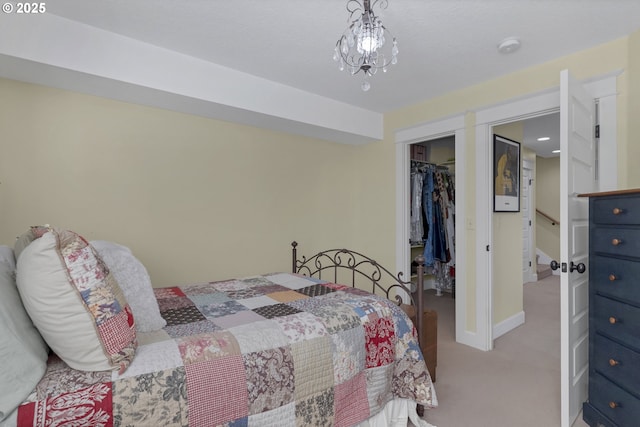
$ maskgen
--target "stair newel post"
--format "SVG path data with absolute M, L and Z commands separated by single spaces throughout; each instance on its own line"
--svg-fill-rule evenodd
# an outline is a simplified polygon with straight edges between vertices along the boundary
M 294 240 L 291 244 L 292 248 L 292 273 L 297 273 L 297 247 L 298 243 Z

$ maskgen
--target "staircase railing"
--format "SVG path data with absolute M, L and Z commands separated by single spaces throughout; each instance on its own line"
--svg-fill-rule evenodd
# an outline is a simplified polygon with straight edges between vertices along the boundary
M 543 212 L 538 209 L 536 209 L 536 213 L 540 215 L 546 219 L 551 222 L 552 225 L 559 225 L 560 223 L 560 222 L 549 215 Z

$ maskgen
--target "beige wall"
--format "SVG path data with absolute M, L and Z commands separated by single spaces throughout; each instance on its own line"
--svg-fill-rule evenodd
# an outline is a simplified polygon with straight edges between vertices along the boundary
M 6 80 L 0 80 L 0 243 L 8 244 L 29 225 L 45 222 L 74 229 L 91 239 L 110 239 L 130 246 L 148 268 L 156 286 L 217 279 L 289 269 L 289 241 L 297 239 L 306 253 L 326 247 L 346 246 L 370 254 L 384 265 L 395 266 L 395 131 L 464 112 L 466 132 L 464 179 L 468 189 L 475 187 L 475 110 L 558 86 L 560 69 L 569 68 L 577 79 L 587 79 L 623 69 L 618 79 L 618 113 L 619 179 L 623 186 L 640 186 L 640 173 L 630 163 L 639 157 L 640 121 L 629 119 L 631 112 L 639 116 L 640 78 L 629 75 L 640 70 L 640 38 L 638 34 L 438 97 L 385 115 L 385 140 L 357 147 L 326 142 Z M 466 254 L 467 283 L 456 284 L 467 288 L 467 330 L 475 330 L 476 288 L 475 230 L 468 230 L 467 248 L 457 248 Z M 464 196 L 467 218 L 475 222 L 476 198 L 471 190 Z M 496 307 L 496 312 L 508 318 L 513 308 Z M 462 175 L 459 168 L 456 172 L 457 183 Z
M 310 139 L 49 88 L 0 79 L 0 244 L 9 244 L 30 225 L 46 223 L 75 230 L 87 238 L 112 240 L 129 246 L 147 267 L 155 286 L 215 280 L 290 269 L 290 241 L 297 239 L 303 252 L 338 246 L 353 247 L 357 213 L 364 197 L 354 192 L 355 161 L 361 150 L 355 147 Z M 363 190 L 370 193 L 378 183 Z
M 537 187 L 536 196 L 536 204 L 538 209 L 556 220 L 560 219 L 560 157 L 546 158 L 538 157 L 536 165 L 536 183 Z M 558 223 L 554 225 L 548 220 L 538 214 L 537 219 L 536 236 L 537 246 L 540 250 L 555 260 L 560 260 L 560 227 Z
M 522 258 L 523 250 L 522 227 L 522 210 L 518 212 L 496 212 L 492 213 L 493 233 L 493 318 L 494 324 L 498 324 L 523 310 L 523 287 Z M 521 121 L 493 127 L 493 133 L 520 143 L 523 141 L 523 126 Z M 521 149 L 521 159 L 523 154 Z

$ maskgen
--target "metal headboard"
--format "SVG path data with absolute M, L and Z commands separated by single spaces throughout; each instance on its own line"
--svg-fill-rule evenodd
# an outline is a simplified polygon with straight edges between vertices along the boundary
M 415 326 L 417 330 L 419 341 L 422 342 L 422 321 L 424 310 L 424 297 L 423 292 L 417 292 L 424 289 L 424 257 L 421 255 L 416 258 L 417 265 L 417 283 L 403 280 L 402 271 L 395 275 L 372 259 L 358 252 L 346 249 L 331 249 L 319 252 L 308 258 L 304 256 L 298 258 L 297 249 L 298 243 L 294 241 L 292 245 L 292 272 L 322 279 L 323 271 L 325 275 L 324 280 L 328 280 L 345 285 L 356 287 L 356 278 L 364 278 L 371 283 L 370 293 L 383 293 L 387 299 L 394 300 L 399 305 L 403 303 L 403 295 L 410 299 L 410 303 L 415 309 Z M 351 277 L 351 283 L 344 283 L 344 279 L 338 279 L 338 272 L 347 270 Z

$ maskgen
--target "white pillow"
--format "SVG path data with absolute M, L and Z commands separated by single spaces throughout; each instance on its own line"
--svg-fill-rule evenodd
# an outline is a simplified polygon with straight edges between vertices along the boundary
M 9 266 L 12 273 L 16 266 L 14 252 L 13 248 L 4 245 L 0 245 L 0 262 L 2 262 Z
M 17 260 L 24 249 L 34 240 L 40 237 L 45 233 L 48 232 L 48 225 L 44 225 L 40 226 L 32 226 L 25 232 L 18 236 L 14 244 L 14 248 L 15 260 Z
M 54 352 L 71 367 L 78 370 L 94 371 L 113 370 L 124 372 L 134 358 L 137 343 L 134 316 L 116 280 L 94 248 L 81 236 L 71 231 L 49 228 L 47 232 L 33 240 L 22 252 L 17 260 L 16 283 L 25 308 L 44 339 Z
M 0 248 L 0 316 L 0 372 L 0 423 L 22 403 L 35 388 L 45 372 L 48 355 L 48 348 L 25 310 L 16 287 L 14 275 L 15 267 L 13 260 L 6 262 L 4 248 Z M 12 257 L 14 251 L 10 248 Z
M 119 284 L 132 310 L 136 323 L 137 332 L 150 332 L 162 329 L 167 323 L 161 316 L 158 304 L 153 291 L 149 274 L 142 263 L 134 256 L 129 248 L 113 242 L 98 240 L 89 242 L 97 251 Z

